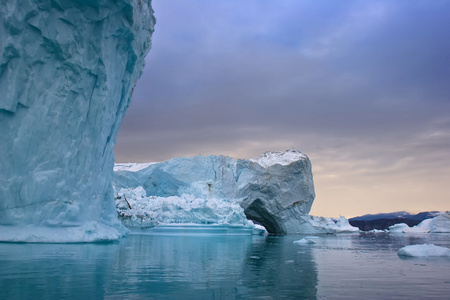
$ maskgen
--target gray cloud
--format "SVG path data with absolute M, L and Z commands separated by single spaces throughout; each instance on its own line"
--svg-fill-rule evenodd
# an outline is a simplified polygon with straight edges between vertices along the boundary
M 353 214 L 386 210 L 382 205 L 390 200 L 403 209 L 445 209 L 444 186 L 435 185 L 443 179 L 450 179 L 449 123 L 450 107 L 450 43 L 446 31 L 450 26 L 450 4 L 445 1 L 159 1 L 153 0 L 157 21 L 152 50 L 147 58 L 147 66 L 135 90 L 132 101 L 119 133 L 115 150 L 117 161 L 155 161 L 168 159 L 174 156 L 221 154 L 244 158 L 256 156 L 263 151 L 295 147 L 311 156 L 315 173 L 317 193 L 317 214 L 332 214 L 328 207 L 336 214 Z M 397 189 L 407 189 L 406 178 L 421 185 L 402 194 Z M 418 200 L 426 196 L 434 198 L 434 204 L 426 207 Z M 418 196 L 409 203 L 413 189 Z M 359 190 L 352 197 L 350 190 Z M 372 186 L 380 186 L 377 193 Z

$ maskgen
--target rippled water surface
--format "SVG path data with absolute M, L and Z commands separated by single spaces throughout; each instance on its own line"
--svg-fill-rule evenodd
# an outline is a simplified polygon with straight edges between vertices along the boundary
M 395 251 L 406 245 L 428 243 L 450 247 L 450 234 L 417 235 L 356 234 L 337 236 L 321 236 L 314 239 L 315 244 L 297 245 L 292 242 L 303 236 L 242 236 L 192 235 L 188 236 L 170 235 L 131 235 L 115 243 L 99 244 L 24 244 L 0 243 L 0 289 L 1 299 L 218 299 L 450 299 L 450 258 L 400 258 Z

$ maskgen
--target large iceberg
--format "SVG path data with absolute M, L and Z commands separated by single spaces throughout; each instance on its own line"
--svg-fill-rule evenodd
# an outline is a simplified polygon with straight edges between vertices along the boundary
M 0 241 L 73 242 L 117 239 L 127 231 L 117 219 L 111 184 L 114 164 L 113 147 L 119 126 L 130 101 L 132 90 L 143 69 L 145 56 L 149 50 L 155 21 L 149 0 L 92 0 L 88 1 L 63 0 L 17 1 L 2 1 L 0 5 L 0 90 L 2 95 L 0 99 L 0 196 Z
M 203 156 L 176 158 L 161 163 L 139 164 L 115 164 L 114 186 L 116 191 L 116 204 L 119 216 L 125 226 L 132 228 L 150 228 L 164 224 L 222 224 L 238 226 L 251 226 L 248 220 L 252 220 L 263 225 L 269 233 L 278 234 L 307 233 L 329 233 L 355 231 L 359 229 L 350 226 L 345 218 L 335 221 L 329 218 L 312 217 L 308 215 L 315 196 L 310 160 L 307 156 L 296 150 L 277 152 L 266 152 L 258 158 L 248 160 L 240 159 L 236 160 L 225 156 Z

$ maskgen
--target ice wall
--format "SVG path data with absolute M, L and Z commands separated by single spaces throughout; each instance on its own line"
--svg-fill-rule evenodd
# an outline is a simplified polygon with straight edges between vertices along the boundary
M 113 148 L 117 132 L 130 100 L 132 90 L 143 69 L 145 56 L 149 50 L 155 21 L 149 0 L 25 0 L 21 1 L 1 1 L 0 6 L 0 135 L 2 139 L 0 146 L 0 240 L 69 241 L 87 241 L 117 238 L 123 234 L 123 228 L 117 221 L 111 184 L 114 163 Z
M 118 198 L 117 202 L 118 211 L 126 225 L 132 227 L 151 227 L 161 223 L 186 223 L 243 225 L 248 218 L 260 222 L 270 233 L 281 234 L 302 232 L 307 229 L 310 234 L 312 226 L 308 219 L 303 219 L 309 212 L 315 196 L 310 160 L 306 156 L 295 150 L 280 152 L 269 152 L 254 160 L 236 160 L 223 156 L 201 156 L 173 159 L 162 163 L 142 165 L 128 164 L 116 165 L 114 183 Z M 130 203 L 124 202 L 124 194 Z

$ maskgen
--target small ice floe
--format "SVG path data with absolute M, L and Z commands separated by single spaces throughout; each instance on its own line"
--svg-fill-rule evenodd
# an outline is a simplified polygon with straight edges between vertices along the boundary
M 314 244 L 315 242 L 310 238 L 302 238 L 301 240 L 297 240 L 292 243 L 299 245 Z
M 389 227 L 389 232 L 392 233 L 403 233 L 403 231 L 410 227 L 407 224 L 403 223 L 397 223 L 399 224 L 395 224 Z
M 289 260 L 285 261 L 286 264 L 290 264 L 294 263 L 294 260 Z
M 261 258 L 258 256 L 250 256 L 250 259 L 258 260 Z
M 450 249 L 449 249 L 445 247 L 438 246 L 431 244 L 417 244 L 419 245 L 414 245 L 406 246 L 398 250 L 397 254 L 400 256 L 419 257 L 450 257 Z
M 371 233 L 385 233 L 390 232 L 386 229 L 382 230 L 380 229 L 373 229 L 369 231 L 366 232 Z

